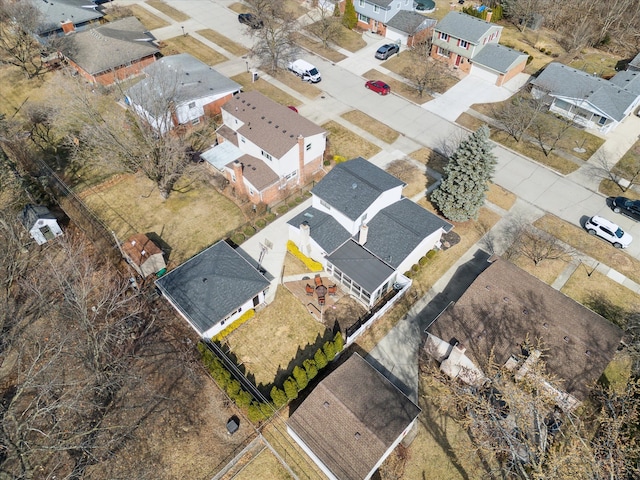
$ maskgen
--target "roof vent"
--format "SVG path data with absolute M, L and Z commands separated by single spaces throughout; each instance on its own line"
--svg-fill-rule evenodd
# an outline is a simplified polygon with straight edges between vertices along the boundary
M 565 342 L 565 343 L 569 343 L 569 338 L 568 336 L 564 336 L 563 339 Z
M 545 321 L 543 324 L 543 327 L 546 329 L 548 329 L 548 325 Z
M 203 283 L 206 283 L 207 282 L 207 278 L 205 276 L 202 280 Z
M 586 356 L 591 356 L 591 354 L 590 350 L 586 350 L 585 353 Z
M 352 185 L 352 189 L 356 189 L 357 187 L 357 183 L 354 182 Z
M 145 256 L 146 255 L 146 251 L 144 250 L 142 250 L 141 253 L 142 256 Z
M 272 124 L 272 121 L 270 120 L 269 119 L 268 124 Z
M 325 407 L 323 408 L 328 408 L 330 404 L 328 401 L 325 401 L 323 405 Z
M 359 439 L 361 435 L 360 432 L 356 432 L 354 436 L 355 436 L 356 439 Z
M 487 285 L 484 287 L 488 290 L 491 290 L 491 285 Z
M 275 125 L 275 128 L 278 129 L 279 127 L 279 125 Z
M 510 297 L 505 297 L 507 296 L 503 297 L 503 301 L 507 303 L 510 301 L 509 298 Z
M 528 309 L 524 308 L 526 309 L 523 309 L 522 313 L 525 315 L 528 315 L 529 313 Z
M 265 118 L 264 114 L 262 117 L 261 115 L 261 119 L 264 120 Z

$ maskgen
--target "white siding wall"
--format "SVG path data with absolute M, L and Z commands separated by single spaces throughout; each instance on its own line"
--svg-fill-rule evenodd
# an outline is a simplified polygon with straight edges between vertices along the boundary
M 235 321 L 240 317 L 246 313 L 246 311 L 254 308 L 253 303 L 253 297 L 243 304 L 239 312 L 236 312 L 231 318 L 227 319 L 224 323 L 220 322 L 216 324 L 208 330 L 202 334 L 202 338 L 209 339 L 219 333 L 223 330 L 231 325 Z M 265 297 L 264 292 L 260 292 L 259 296 L 259 303 L 263 303 L 265 301 Z
M 398 272 L 402 273 L 408 271 L 413 264 L 417 263 L 419 259 L 436 246 L 440 240 L 442 235 L 445 232 L 441 229 L 439 229 L 435 232 L 434 232 L 423 240 L 405 260 L 401 263 L 397 269 Z
M 54 219 L 39 219 L 34 226 L 30 229 L 30 235 L 36 242 L 39 245 L 45 244 L 48 241 L 40 229 L 47 226 L 55 237 L 61 236 L 63 233 L 56 220 Z

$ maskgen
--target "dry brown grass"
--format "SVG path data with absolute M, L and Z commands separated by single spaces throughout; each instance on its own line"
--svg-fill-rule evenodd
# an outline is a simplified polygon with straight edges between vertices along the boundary
M 491 183 L 487 192 L 486 195 L 487 200 L 497 206 L 507 211 L 509 211 L 514 204 L 517 198 L 515 194 L 493 183 Z
M 188 35 L 184 36 L 181 35 L 162 41 L 162 54 L 166 56 L 181 53 L 188 53 L 197 58 L 208 65 L 214 65 L 229 60 L 225 56 L 210 48 L 206 45 L 193 37 Z
M 528 29 L 523 33 L 519 31 L 516 27 L 503 21 L 503 30 L 501 36 L 500 43 L 504 45 L 521 51 L 530 55 L 534 58 L 526 67 L 525 72 L 532 74 L 537 72 L 549 63 L 558 59 L 553 57 L 553 53 L 561 57 L 566 54 L 565 50 L 555 41 L 553 33 L 543 28 L 535 31 Z M 540 48 L 550 51 L 551 55 L 541 52 Z
M 226 37 L 215 31 L 210 29 L 197 30 L 196 33 L 219 46 L 235 56 L 241 57 L 247 54 L 248 50 L 243 46 Z
M 305 35 L 299 34 L 295 34 L 295 42 L 302 47 L 324 58 L 336 63 L 346 58 L 345 55 L 331 48 L 324 47 L 320 41 L 317 41 Z
M 48 93 L 46 85 L 53 77 L 55 73 L 48 73 L 43 76 L 31 79 L 27 79 L 20 69 L 16 67 L 8 65 L 3 65 L 0 69 L 0 96 L 0 112 L 11 117 L 19 111 L 24 102 L 28 101 L 33 102 L 46 99 Z
M 283 105 L 287 105 L 298 106 L 302 102 L 260 77 L 256 82 L 252 82 L 251 74 L 245 72 L 230 78 L 242 85 L 244 91 L 258 91 L 272 100 Z
M 223 237 L 244 222 L 244 217 L 236 205 L 219 193 L 209 184 L 195 180 L 190 183 L 188 179 L 179 183 L 178 188 L 182 187 L 183 191 L 172 192 L 168 199 L 163 201 L 153 183 L 142 175 L 124 174 L 115 182 L 108 182 L 108 186 L 85 190 L 81 194 L 87 204 L 118 236 L 122 240 L 135 233 L 144 233 L 155 232 L 171 247 L 170 266 L 177 265 Z
M 382 66 L 403 77 L 404 73 L 407 69 L 411 70 L 413 65 L 414 59 L 413 55 L 407 53 L 403 54 L 402 51 L 400 54 L 392 56 L 387 60 L 383 62 Z M 459 78 L 448 73 L 445 68 L 441 76 L 442 84 L 436 91 L 439 93 L 443 93 L 459 82 Z
M 246 465 L 238 474 L 234 476 L 234 480 L 253 480 L 259 478 L 265 478 L 276 480 L 288 480 L 292 478 L 287 471 L 275 456 L 269 448 L 264 448 L 261 452 Z
M 391 88 L 392 92 L 403 97 L 404 98 L 417 104 L 421 104 L 434 99 L 427 94 L 419 95 L 415 88 L 404 82 L 397 80 L 390 76 L 380 72 L 377 70 L 373 69 L 364 73 L 362 76 L 368 80 L 381 80 L 388 84 Z
M 576 53 L 574 58 L 568 65 L 572 67 L 586 72 L 590 74 L 595 74 L 601 77 L 608 78 L 612 77 L 617 73 L 616 66 L 622 60 L 622 58 L 613 54 L 599 50 L 593 49 L 584 49 Z
M 429 148 L 424 147 L 409 154 L 410 157 L 424 164 L 428 167 L 441 174 L 444 174 L 444 168 L 448 162 L 448 158 L 445 156 Z
M 328 139 L 331 155 L 338 155 L 347 159 L 351 159 L 360 156 L 367 159 L 372 157 L 382 150 L 381 148 L 371 143 L 334 121 L 329 121 L 321 126 L 329 132 Z
M 279 386 L 293 370 L 293 361 L 301 365 L 303 359 L 312 357 L 316 350 L 326 339 L 331 337 L 331 332 L 327 332 L 323 324 L 316 321 L 308 312 L 305 306 L 290 292 L 280 285 L 276 294 L 275 300 L 266 308 L 258 312 L 255 317 L 230 334 L 226 339 L 231 349 L 245 367 L 248 374 L 254 377 L 256 385 L 268 386 L 274 383 Z M 301 358 L 296 359 L 300 349 L 304 350 L 308 345 L 313 347 Z
M 190 17 L 181 11 L 174 8 L 168 5 L 160 0 L 146 0 L 146 3 L 150 6 L 161 12 L 178 22 L 182 22 L 188 20 Z
M 420 168 L 410 161 L 403 159 L 398 159 L 388 164 L 385 170 L 407 184 L 406 185 L 402 192 L 405 197 L 412 198 L 422 192 L 424 192 L 427 187 L 428 179 L 425 168 Z
M 352 110 L 341 115 L 341 117 L 353 124 L 366 131 L 377 138 L 391 145 L 399 136 L 399 132 L 381 122 L 358 110 Z
M 559 259 L 555 260 L 544 260 L 536 266 L 530 259 L 524 257 L 520 257 L 511 261 L 516 265 L 550 286 L 568 266 L 567 262 Z
M 302 81 L 301 78 L 292 73 L 287 70 L 281 70 L 271 74 L 271 76 L 296 91 L 308 98 L 313 99 L 319 96 L 322 92 L 319 88 L 315 86 L 310 82 Z
M 163 19 L 153 14 L 142 6 L 133 4 L 128 7 L 132 13 L 148 30 L 152 30 L 169 26 L 169 23 Z
M 593 270 L 594 265 L 580 265 L 561 289 L 563 293 L 582 304 L 586 304 L 593 296 L 600 295 L 609 300 L 612 304 L 624 307 L 631 310 L 640 310 L 640 295 L 614 281 L 605 275 Z
M 311 275 L 312 273 L 306 266 L 303 262 L 293 255 L 287 251 L 283 268 L 283 276 L 292 275 L 303 274 L 308 273 Z
M 233 11 L 237 13 L 245 13 L 249 11 L 249 7 L 246 4 L 242 3 L 234 3 L 226 7 Z
M 631 199 L 638 200 L 640 199 L 640 193 L 636 192 L 635 190 L 629 189 L 625 191 L 616 183 L 614 181 L 607 179 L 603 179 L 600 183 L 599 188 L 599 192 L 611 197 L 624 196 Z
M 573 247 L 577 250 L 586 254 L 619 272 L 636 282 L 640 283 L 640 262 L 623 251 L 615 248 L 599 238 L 590 235 L 583 229 L 562 220 L 550 214 L 548 214 L 534 222 L 535 226 L 547 232 Z
M 339 37 L 334 40 L 336 44 L 340 47 L 345 49 L 351 52 L 355 52 L 366 46 L 366 42 L 362 38 L 362 34 L 355 31 L 344 28 L 342 33 Z

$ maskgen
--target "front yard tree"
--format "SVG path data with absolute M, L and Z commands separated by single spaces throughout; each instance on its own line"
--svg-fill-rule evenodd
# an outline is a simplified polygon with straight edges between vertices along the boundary
M 330 42 L 335 42 L 340 39 L 344 32 L 344 28 L 339 18 L 334 13 L 337 6 L 333 7 L 331 3 L 327 2 L 323 2 L 318 4 L 315 10 L 307 15 L 314 21 L 308 28 L 309 32 L 318 38 L 322 43 L 323 47 L 327 48 Z
M 357 23 L 357 16 L 354 5 L 352 0 L 346 0 L 344 13 L 342 22 L 346 28 L 352 29 L 356 27 Z
M 539 114 L 546 108 L 542 101 L 538 101 L 525 97 L 522 93 L 515 96 L 503 106 L 492 109 L 492 116 L 500 123 L 500 128 L 512 137 L 517 142 L 519 142 L 536 120 Z
M 429 55 L 430 45 L 429 41 L 415 46 L 409 50 L 410 61 L 410 65 L 403 70 L 403 76 L 408 79 L 411 84 L 416 90 L 421 98 L 424 93 L 443 90 L 446 85 L 445 79 L 448 74 L 447 68 L 444 62 L 435 61 Z
M 284 3 L 276 0 L 254 0 L 250 2 L 257 17 L 262 23 L 262 28 L 250 29 L 250 33 L 254 39 L 254 44 L 249 55 L 258 60 L 262 67 L 272 72 L 284 67 L 288 61 L 292 59 L 297 50 L 294 35 L 300 28 L 292 13 L 284 8 Z
M 496 160 L 495 156 L 492 152 L 493 147 L 489 140 L 489 127 L 483 125 L 460 144 L 445 167 L 442 182 L 438 188 L 432 193 L 431 200 L 447 219 L 459 222 L 463 222 L 473 218 L 477 218 L 478 212 L 485 200 L 485 193 L 488 189 L 488 184 L 494 172 Z

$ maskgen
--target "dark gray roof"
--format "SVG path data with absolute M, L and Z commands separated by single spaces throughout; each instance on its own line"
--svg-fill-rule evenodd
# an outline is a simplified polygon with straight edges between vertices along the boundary
M 380 211 L 368 224 L 368 233 L 365 248 L 396 269 L 415 249 L 425 238 L 440 229 L 448 233 L 454 226 L 405 197 L 402 200 L 391 205 Z
M 372 293 L 390 277 L 394 273 L 394 269 L 359 244 L 355 240 L 351 239 L 325 258 L 331 263 L 368 292 Z
M 395 14 L 392 19 L 387 22 L 387 26 L 404 33 L 411 35 L 417 32 L 433 26 L 437 23 L 437 20 L 425 16 L 413 11 L 401 10 Z
M 91 75 L 96 75 L 158 53 L 159 49 L 153 44 L 154 37 L 149 33 L 136 17 L 128 17 L 67 36 L 62 43 L 61 50 L 66 57 L 70 59 Z
M 62 22 L 71 21 L 75 25 L 80 25 L 103 17 L 103 13 L 97 10 L 97 5 L 91 1 L 85 0 L 53 0 L 49 1 L 41 0 L 33 0 L 32 2 L 42 14 L 42 23 L 38 29 L 38 33 L 42 35 L 60 30 Z
M 636 101 L 637 95 L 618 86 L 610 81 L 567 66 L 556 62 L 551 62 L 538 77 L 532 80 L 531 84 L 549 93 L 550 95 L 575 99 L 584 99 L 594 107 L 613 119 L 619 121 L 623 119 L 628 108 Z
M 388 173 L 361 157 L 338 164 L 312 189 L 312 193 L 345 215 L 351 220 L 355 220 L 383 193 L 404 183 Z
M 619 72 L 613 77 L 609 80 L 614 84 L 636 95 L 640 96 L 640 72 L 628 70 Z
M 416 418 L 421 410 L 386 378 L 356 352 L 334 371 L 319 383 L 287 420 L 287 425 L 311 450 L 334 475 L 342 480 L 361 480 L 367 477 L 376 464 L 404 431 Z
M 467 41 L 477 45 L 490 28 L 497 26 L 481 19 L 471 16 L 461 12 L 451 11 L 437 24 L 434 30 L 448 34 L 453 37 Z M 497 27 L 500 29 L 503 27 Z
M 627 68 L 631 67 L 632 69 L 636 69 L 636 70 L 640 69 L 640 53 L 638 53 L 629 63 L 627 67 Z
M 36 223 L 40 219 L 56 219 L 56 218 L 47 207 L 29 204 L 24 207 L 24 208 L 20 214 L 18 215 L 18 219 L 23 225 L 27 230 L 32 230 L 31 229 Z
M 149 90 L 166 82 L 157 82 L 156 78 L 170 79 L 171 85 L 175 85 L 175 96 L 174 101 L 179 104 L 195 100 L 200 98 L 218 95 L 223 96 L 241 91 L 241 85 L 221 74 L 214 69 L 187 53 L 182 53 L 161 58 L 143 70 L 147 77 L 127 90 L 127 95 L 133 99 L 139 98 L 143 99 L 149 94 Z
M 369 4 L 377 5 L 385 9 L 387 9 L 389 6 L 394 0 L 366 0 L 366 3 L 371 3 Z M 358 0 L 354 1 L 354 5 L 357 7 L 358 3 L 357 1 Z
M 309 207 L 301 213 L 290 219 L 287 223 L 297 228 L 299 228 L 302 223 L 306 223 L 310 228 L 310 236 L 316 243 L 328 253 L 332 252 L 351 237 L 350 233 L 337 221 L 330 215 L 320 211 L 312 207 Z
M 190 322 L 198 331 L 202 334 L 264 290 L 269 284 L 265 277 L 261 274 L 242 256 L 224 241 L 220 241 L 185 262 L 156 281 L 156 285 L 171 302 Z
M 506 74 L 517 65 L 527 60 L 528 56 L 524 53 L 508 47 L 495 43 L 489 43 L 482 48 L 472 59 L 472 64 L 478 64 L 502 74 Z

